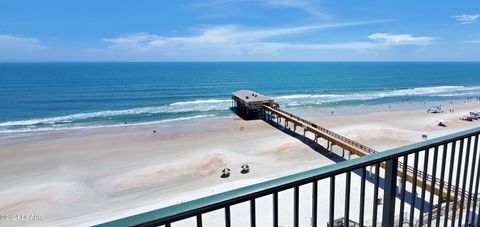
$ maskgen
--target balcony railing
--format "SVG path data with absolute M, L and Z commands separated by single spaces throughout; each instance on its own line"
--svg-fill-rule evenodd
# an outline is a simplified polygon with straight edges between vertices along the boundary
M 478 198 L 480 176 L 479 172 L 480 162 L 478 147 L 480 128 L 473 129 L 426 141 L 357 158 L 263 182 L 163 208 L 104 223 L 98 226 L 220 226 L 275 226 L 345 226 L 345 222 L 352 226 L 382 226 L 386 227 L 397 226 L 477 226 L 480 221 Z M 411 184 L 405 180 L 407 171 L 398 171 L 400 161 L 405 164 L 401 167 L 412 166 L 413 175 L 424 179 L 428 175 L 439 177 L 440 181 L 428 186 L 425 179 L 418 186 L 415 180 Z M 367 169 L 371 165 L 375 171 L 367 176 Z M 236 224 L 245 220 L 248 219 L 248 225 Z M 212 211 L 217 214 L 210 221 Z M 380 165 L 385 165 L 385 170 L 380 169 Z M 437 186 L 437 193 L 429 193 L 434 191 Z

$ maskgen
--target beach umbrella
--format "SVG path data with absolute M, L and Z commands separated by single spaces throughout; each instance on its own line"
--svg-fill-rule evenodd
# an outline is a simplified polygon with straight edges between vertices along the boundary
M 228 168 L 224 168 L 222 171 L 221 179 L 222 178 L 228 178 L 230 175 L 230 169 Z
M 248 163 L 247 165 L 246 163 L 242 165 L 241 168 L 242 169 L 241 172 L 242 173 L 244 174 L 249 172 L 250 169 Z
M 229 174 L 230 173 L 230 169 L 228 168 L 224 168 L 222 171 L 223 174 Z

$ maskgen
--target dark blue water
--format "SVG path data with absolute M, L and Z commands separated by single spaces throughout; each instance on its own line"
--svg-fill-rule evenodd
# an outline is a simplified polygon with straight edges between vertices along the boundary
M 462 99 L 468 96 L 480 96 L 480 63 L 287 63 L 278 63 L 6 63 L 0 64 L 0 133 L 121 124 L 126 121 L 130 123 L 138 123 L 230 114 L 228 108 L 230 104 L 229 97 L 232 92 L 241 89 L 250 89 L 273 97 L 283 106 L 294 108 L 303 108 L 333 106 L 368 105 L 399 102 L 403 99 L 414 101 Z

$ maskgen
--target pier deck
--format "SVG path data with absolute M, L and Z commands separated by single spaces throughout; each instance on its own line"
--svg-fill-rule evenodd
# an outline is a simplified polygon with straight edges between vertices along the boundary
M 209 223 L 231 227 L 233 220 L 242 220 L 244 226 L 249 218 L 250 226 L 256 226 L 261 222 L 260 226 L 279 226 L 279 219 L 292 218 L 291 226 L 314 226 L 353 225 L 366 226 L 365 218 L 371 217 L 372 226 L 421 226 L 434 223 L 438 226 L 477 226 L 480 221 L 480 202 L 478 195 L 480 181 L 478 175 L 480 160 L 478 149 L 480 133 L 480 127 L 448 135 L 393 149 L 378 152 L 368 147 L 280 109 L 273 99 L 263 97 L 257 93 L 244 91 L 232 94 L 232 109 L 244 119 L 258 119 L 262 117 L 268 123 L 283 130 L 291 130 L 288 124 L 293 124 L 293 131 L 298 127 L 303 127 L 304 137 L 299 139 L 307 141 L 306 132 L 314 133 L 316 142 L 321 138 L 361 157 L 272 179 L 197 199 L 107 222 L 99 225 L 103 227 L 115 226 L 164 226 L 169 227 L 178 222 L 187 223 L 191 226 L 202 227 L 207 218 Z M 384 202 L 381 208 L 376 199 L 366 201 L 366 168 L 375 166 L 375 178 L 373 182 L 373 198 L 379 198 L 379 188 L 383 189 Z M 428 158 L 424 159 L 424 168 L 419 167 L 419 154 L 423 152 L 427 158 L 431 151 L 434 155 L 432 175 L 437 176 L 437 166 L 440 170 L 442 182 L 427 174 Z M 421 199 L 412 193 L 407 200 L 406 180 L 412 182 L 411 192 L 421 189 Z M 352 186 L 352 174 L 358 174 L 361 169 L 360 189 Z M 399 158 L 415 156 L 414 162 L 398 163 Z M 457 167 L 456 182 L 452 184 L 453 168 L 456 161 Z M 472 169 L 468 169 L 470 151 L 473 151 Z M 344 191 L 346 199 L 340 200 L 336 193 Z M 370 215 L 365 209 L 368 204 L 374 206 Z M 345 185 L 336 183 L 337 178 L 345 178 Z M 460 144 L 459 154 L 457 159 L 455 145 Z M 438 154 L 442 154 L 442 163 L 437 162 Z M 466 159 L 461 155 L 466 144 Z M 429 194 L 430 199 L 426 198 L 426 190 L 435 192 Z M 380 176 L 380 167 L 385 168 L 384 175 Z M 359 195 L 359 199 L 351 199 L 353 188 L 355 197 Z M 449 176 L 447 185 L 445 177 L 446 170 Z M 452 185 L 460 186 L 459 178 L 463 178 L 461 188 Z M 343 217 L 338 213 L 339 209 L 343 209 Z M 466 164 L 462 171 L 461 165 L 464 160 Z M 446 164 L 447 153 L 451 157 Z M 358 216 L 349 215 L 358 211 Z M 310 192 L 301 188 L 311 188 Z M 233 206 L 237 212 L 231 212 Z M 379 184 L 381 177 L 384 184 Z M 404 205 L 409 205 L 408 211 Z M 282 122 L 286 127 L 282 129 Z M 440 182 L 442 187 L 437 187 Z M 308 197 L 310 201 L 304 199 Z
M 277 123 L 280 123 L 282 117 L 284 120 L 285 127 L 288 127 L 289 121 L 293 126 L 295 132 L 297 127 L 302 127 L 304 130 L 304 137 L 306 132 L 312 132 L 315 136 L 315 142 L 318 142 L 318 138 L 321 138 L 327 141 L 327 149 L 331 150 L 333 145 L 340 147 L 343 149 L 360 157 L 376 153 L 377 151 L 367 146 L 350 139 L 302 118 L 293 114 L 287 112 L 275 106 L 270 106 L 264 105 L 263 108 L 265 120 L 272 120 L 276 117 Z M 425 178 L 425 185 L 428 191 L 433 193 L 438 196 L 442 191 L 442 196 L 444 199 L 448 195 L 447 191 L 448 187 L 445 183 L 445 187 L 441 187 L 440 180 L 428 174 L 424 177 L 424 173 L 420 170 L 415 171 L 413 167 L 406 165 L 406 180 L 412 183 L 415 181 L 417 186 L 422 186 Z M 450 187 L 450 201 L 454 200 L 454 193 L 457 189 L 462 194 L 462 189 L 458 188 L 452 184 Z M 398 166 L 397 175 L 401 177 L 403 176 L 403 163 L 398 161 Z M 465 190 L 465 199 L 470 195 Z M 383 163 L 379 165 L 383 168 L 386 168 Z

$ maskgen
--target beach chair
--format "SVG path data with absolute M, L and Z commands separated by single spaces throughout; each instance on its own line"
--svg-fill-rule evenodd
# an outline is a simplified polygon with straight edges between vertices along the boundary
M 438 121 L 438 126 L 443 127 L 447 127 L 447 123 L 446 120 L 438 120 L 437 123 Z

